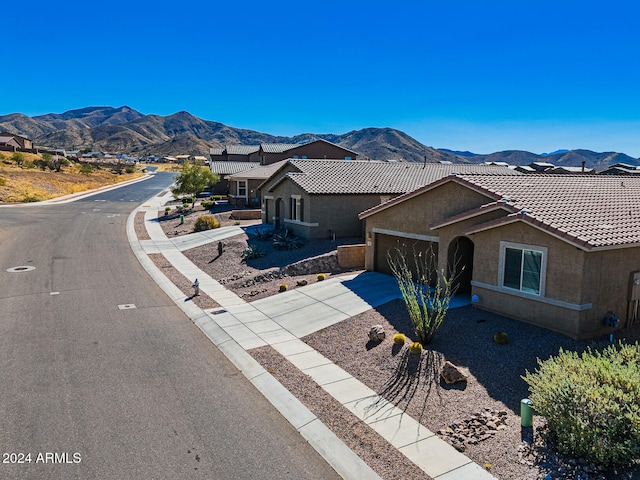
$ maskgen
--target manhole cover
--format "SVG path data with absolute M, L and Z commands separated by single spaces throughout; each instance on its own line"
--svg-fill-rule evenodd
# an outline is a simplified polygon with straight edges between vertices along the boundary
M 36 270 L 34 266 L 15 266 L 17 267 L 12 267 L 6 270 L 7 272 L 12 273 L 13 273 Z

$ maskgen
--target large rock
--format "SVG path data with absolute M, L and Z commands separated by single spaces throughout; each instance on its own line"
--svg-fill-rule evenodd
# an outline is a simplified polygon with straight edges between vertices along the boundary
M 373 342 L 379 342 L 383 341 L 385 337 L 385 333 L 384 328 L 380 325 L 375 325 L 370 328 L 369 335 L 369 339 Z
M 444 380 L 447 384 L 452 384 L 465 381 L 467 380 L 467 376 L 456 366 L 450 362 L 446 361 L 441 370 L 441 375 Z

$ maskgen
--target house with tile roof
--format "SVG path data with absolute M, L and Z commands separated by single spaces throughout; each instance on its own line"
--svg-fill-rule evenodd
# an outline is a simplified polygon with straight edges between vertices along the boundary
M 229 179 L 231 175 L 235 174 L 255 168 L 259 166 L 259 163 L 255 162 L 222 161 L 221 161 L 210 161 L 210 167 L 212 172 L 218 175 L 220 180 L 213 186 L 212 193 L 218 195 L 228 195 L 231 191 L 229 183 Z
M 363 237 L 363 224 L 358 218 L 358 213 L 455 172 L 477 172 L 521 175 L 505 167 L 467 164 L 458 165 L 433 163 L 423 164 L 404 162 L 390 162 L 351 160 L 288 159 L 259 188 L 262 201 L 262 222 L 278 228 L 287 228 L 297 235 L 306 238 Z
M 266 166 L 253 162 L 246 162 L 254 165 L 254 168 L 244 169 L 233 174 L 227 176 L 228 182 L 228 195 L 229 203 L 234 206 L 239 207 L 261 208 L 262 201 L 261 196 L 260 185 L 277 171 L 281 167 L 286 163 L 286 159 Z M 222 164 L 227 162 L 218 162 Z
M 351 160 L 356 159 L 357 153 L 322 139 L 318 139 L 304 144 L 278 143 L 265 143 L 258 145 L 228 145 L 223 148 L 218 147 L 210 148 L 210 157 L 212 161 L 229 161 L 258 162 L 262 165 L 268 165 L 288 158 L 297 159 L 317 158 L 322 159 L 332 159 Z
M 362 212 L 358 217 L 365 222 L 366 240 L 366 269 L 387 272 L 386 251 L 397 245 L 424 250 L 430 247 L 438 254 L 438 268 L 457 272 L 459 291 L 474 295 L 477 307 L 561 332 L 575 339 L 590 338 L 612 331 L 605 321 L 615 315 L 624 327 L 637 316 L 640 288 L 640 178 L 635 176 L 620 177 L 577 174 L 508 176 L 458 174 L 445 177 Z

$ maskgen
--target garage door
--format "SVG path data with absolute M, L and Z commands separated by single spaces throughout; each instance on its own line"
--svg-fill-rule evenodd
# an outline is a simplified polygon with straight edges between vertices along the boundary
M 418 240 L 397 236 L 375 233 L 375 247 L 374 270 L 381 273 L 392 275 L 392 272 L 387 260 L 387 252 L 393 249 L 398 248 L 405 253 L 406 262 L 416 278 L 416 268 L 414 260 L 414 252 L 424 255 L 432 250 L 436 257 L 437 263 L 438 247 L 438 243 L 424 240 Z

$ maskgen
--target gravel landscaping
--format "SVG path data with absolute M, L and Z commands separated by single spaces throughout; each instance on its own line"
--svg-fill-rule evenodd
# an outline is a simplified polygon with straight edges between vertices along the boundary
M 451 310 L 433 341 L 420 356 L 409 355 L 407 346 L 393 346 L 392 336 L 398 332 L 412 337 L 411 325 L 403 301 L 393 301 L 303 338 L 305 342 L 413 417 L 501 480 L 581 479 L 616 480 L 640 478 L 640 468 L 604 470 L 579 460 L 556 455 L 543 441 L 544 420 L 535 416 L 533 430 L 520 427 L 520 400 L 528 396 L 528 388 L 520 376 L 536 369 L 536 358 L 545 359 L 563 349 L 580 350 L 595 342 L 578 342 L 556 333 L 470 307 Z M 285 282 L 289 289 L 317 281 L 317 273 L 324 273 L 327 278 L 352 272 L 341 271 L 337 266 L 334 249 L 341 243 L 360 243 L 361 239 L 328 240 L 308 242 L 299 250 L 282 251 L 274 249 L 270 242 L 258 242 L 245 233 L 226 239 L 223 255 L 217 256 L 217 245 L 207 245 L 182 252 L 199 268 L 249 302 L 278 293 L 279 286 Z M 376 433 L 361 422 L 329 396 L 314 382 L 268 346 L 250 352 L 257 360 L 384 478 L 429 478 Z M 440 379 L 440 368 L 446 360 L 458 365 L 469 378 L 461 384 L 448 385 Z M 171 220 L 159 222 L 167 236 L 190 232 L 197 215 L 187 215 L 183 226 Z M 153 255 L 153 259 L 172 281 L 190 282 L 166 265 L 164 257 Z M 258 244 L 266 256 L 242 262 L 241 256 L 249 244 Z M 387 334 L 381 343 L 369 342 L 368 333 L 372 325 L 381 325 Z M 640 324 L 632 330 L 616 332 L 615 339 L 640 340 Z M 506 332 L 510 340 L 505 346 L 492 342 L 496 332 Z M 217 218 L 229 225 L 236 224 L 227 212 L 217 212 Z M 601 338 L 599 344 L 609 342 Z

